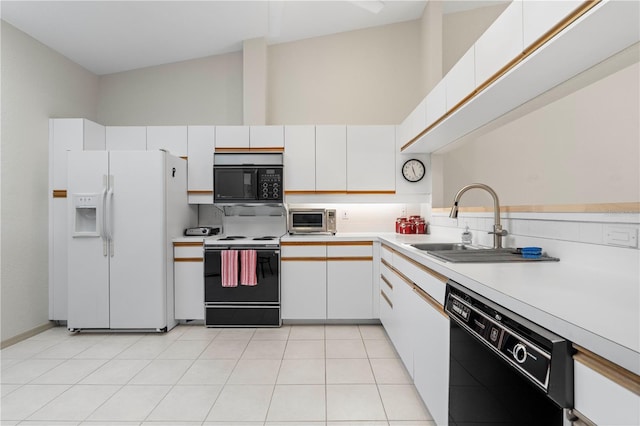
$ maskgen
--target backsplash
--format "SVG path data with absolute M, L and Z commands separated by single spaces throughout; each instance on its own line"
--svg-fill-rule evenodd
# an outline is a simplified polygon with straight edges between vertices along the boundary
M 611 281 L 602 283 L 603 291 L 609 291 L 615 287 L 615 276 L 637 276 L 640 269 L 640 251 L 637 244 L 637 238 L 640 227 L 640 214 L 613 214 L 587 213 L 581 214 L 561 213 L 509 213 L 501 215 L 501 224 L 510 234 L 503 239 L 503 247 L 525 247 L 530 246 L 541 247 L 547 255 L 560 258 L 561 262 L 576 264 L 585 269 L 606 270 L 611 274 Z M 451 219 L 445 212 L 434 212 L 431 218 L 431 235 L 436 238 L 451 241 L 461 241 L 461 233 L 468 224 L 473 235 L 472 240 L 473 245 L 492 246 L 493 236 L 488 233 L 493 227 L 493 213 L 474 213 L 460 214 L 458 219 Z M 620 241 L 626 238 L 635 247 L 623 247 Z
M 289 204 L 288 208 L 322 208 L 335 209 L 337 217 L 337 232 L 395 232 L 395 222 L 397 217 L 412 215 L 420 215 L 425 216 L 424 212 L 429 211 L 430 205 L 426 204 L 382 203 L 338 203 L 334 204 Z
M 504 245 L 508 245 L 509 240 L 519 236 L 593 244 L 638 249 L 638 234 L 640 230 L 640 215 L 619 213 L 614 214 L 592 213 L 506 213 L 501 216 L 501 225 L 509 232 Z M 459 234 L 467 225 L 474 234 L 474 244 L 491 245 L 493 236 L 486 233 L 492 230 L 494 220 L 493 213 L 460 213 L 458 219 L 451 219 L 446 212 L 432 213 L 431 225 L 435 227 L 454 228 Z

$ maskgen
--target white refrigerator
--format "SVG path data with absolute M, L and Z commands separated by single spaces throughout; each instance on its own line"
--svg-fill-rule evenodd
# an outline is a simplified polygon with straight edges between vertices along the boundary
M 174 311 L 172 238 L 181 236 L 184 229 L 195 224 L 195 211 L 188 205 L 186 161 L 162 151 L 69 151 L 67 159 L 68 199 L 68 328 L 73 331 L 85 329 L 143 330 L 162 331 L 175 327 Z

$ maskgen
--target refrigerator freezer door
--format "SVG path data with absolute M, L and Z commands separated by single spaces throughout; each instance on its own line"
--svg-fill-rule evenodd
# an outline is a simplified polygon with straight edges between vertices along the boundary
M 111 151 L 110 156 L 110 172 L 112 183 L 111 217 L 109 221 L 109 229 L 113 239 L 113 251 L 110 257 L 110 325 L 112 329 L 162 329 L 167 326 L 166 311 L 166 269 L 165 159 L 166 153 L 159 151 Z
M 108 257 L 104 255 L 103 242 L 99 232 L 93 237 L 74 237 L 75 218 L 77 213 L 75 203 L 67 202 L 68 265 L 68 328 L 72 329 L 85 328 L 109 328 L 109 264 Z M 104 192 L 104 178 L 108 173 L 108 153 L 99 151 L 69 151 L 67 159 L 68 190 L 72 200 L 75 194 L 100 194 Z M 102 210 L 102 197 L 97 197 L 97 209 Z M 102 224 L 97 224 L 98 229 L 102 229 Z

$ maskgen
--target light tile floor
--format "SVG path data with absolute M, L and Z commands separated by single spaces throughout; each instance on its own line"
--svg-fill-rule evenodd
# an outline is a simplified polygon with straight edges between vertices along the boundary
M 64 327 L 54 328 L 0 351 L 2 393 L 0 413 L 1 425 L 186 426 L 280 426 L 430 426 L 434 425 L 409 376 L 382 327 L 374 325 L 294 325 L 273 329 L 209 329 L 202 326 L 181 325 L 164 334 L 146 334 L 68 333 Z

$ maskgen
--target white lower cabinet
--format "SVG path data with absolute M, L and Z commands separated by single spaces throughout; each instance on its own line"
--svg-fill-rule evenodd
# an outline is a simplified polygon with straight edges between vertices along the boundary
M 365 319 L 372 318 L 372 260 L 350 260 L 346 259 L 338 261 L 330 259 L 327 263 L 327 319 Z
M 174 311 L 176 320 L 204 320 L 204 272 L 203 247 L 201 242 L 184 242 L 182 243 L 174 243 L 174 284 L 175 288 L 174 303 Z
M 297 242 L 281 242 L 281 311 L 283 320 L 369 319 L 373 318 L 373 241 L 343 242 L 323 242 L 295 241 Z
M 444 291 L 446 278 L 414 263 L 399 253 L 386 249 L 384 244 L 382 250 L 383 256 L 380 266 L 381 276 L 380 319 L 402 361 L 413 380 L 417 390 L 431 414 L 436 425 L 448 425 L 449 349 L 449 321 L 439 300 Z
M 446 425 L 448 421 L 449 356 L 449 349 L 450 327 L 449 320 L 441 311 L 430 304 L 415 291 L 412 300 L 412 309 L 416 332 L 413 356 L 413 371 L 414 385 L 428 408 L 436 425 Z
M 287 259 L 283 258 L 281 264 L 281 313 L 282 319 L 304 319 L 323 320 L 327 318 L 327 308 L 326 285 L 327 280 L 326 259 L 320 258 L 311 260 L 293 259 Z
M 585 363 L 578 361 L 580 354 L 576 354 L 574 365 L 574 405 L 578 413 L 597 425 L 617 426 L 640 425 L 640 396 L 586 365 Z M 586 361 L 590 364 L 594 361 L 586 357 Z M 605 365 L 604 371 L 608 370 Z

